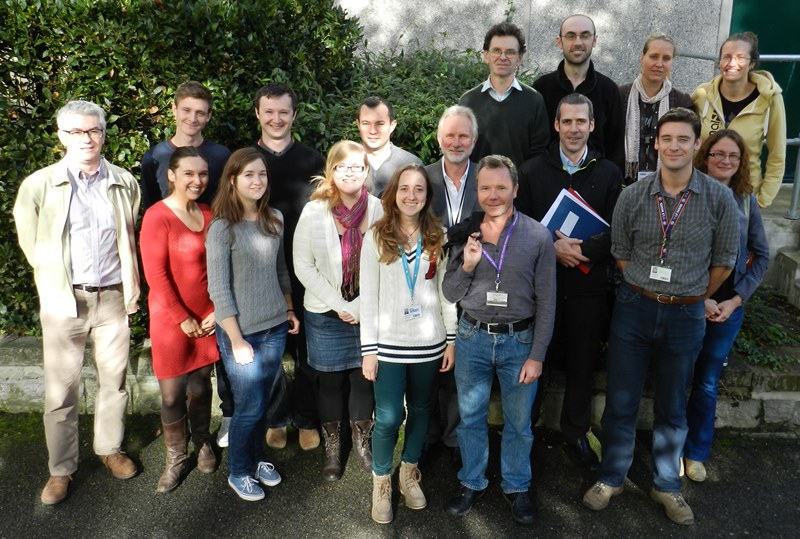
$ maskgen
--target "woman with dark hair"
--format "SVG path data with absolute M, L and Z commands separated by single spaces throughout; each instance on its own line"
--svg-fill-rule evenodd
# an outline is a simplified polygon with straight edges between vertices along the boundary
M 211 219 L 211 210 L 207 205 L 196 203 L 208 184 L 208 163 L 195 147 L 180 147 L 171 155 L 168 172 L 168 196 L 150 207 L 144 215 L 140 238 L 140 242 L 144 273 L 149 286 L 148 300 L 153 368 L 158 379 L 162 398 L 161 413 L 164 440 L 167 450 L 165 467 L 157 485 L 157 492 L 168 492 L 177 487 L 187 469 L 187 425 L 197 453 L 197 468 L 204 473 L 214 472 L 217 463 L 215 454 L 210 442 L 210 424 L 212 396 L 210 374 L 214 363 L 219 357 L 214 334 L 215 324 L 214 309 L 207 290 L 205 235 Z
M 707 326 L 702 349 L 697 359 L 687 412 L 688 432 L 684 448 L 683 464 L 687 476 L 694 481 L 704 481 L 706 477 L 705 461 L 709 458 L 713 437 L 718 383 L 725 362 L 743 322 L 744 304 L 758 286 L 767 268 L 769 256 L 769 249 L 760 211 L 749 180 L 748 151 L 743 138 L 734 130 L 721 130 L 710 135 L 703 143 L 694 160 L 695 167 L 731 188 L 739 208 L 740 242 L 735 268 L 729 277 L 705 303 Z
M 362 250 L 361 267 L 361 342 L 364 377 L 374 382 L 375 402 L 375 426 L 372 439 L 373 473 L 372 518 L 379 523 L 389 523 L 393 518 L 391 503 L 391 481 L 393 453 L 403 419 L 404 400 L 408 410 L 398 486 L 408 508 L 419 510 L 427 506 L 426 499 L 420 487 L 421 474 L 417 466 L 429 423 L 431 390 L 437 371 L 444 372 L 453 368 L 455 351 L 456 307 L 444 298 L 441 287 L 446 265 L 443 254 L 444 234 L 441 223 L 432 211 L 432 185 L 425 170 L 421 165 L 411 164 L 400 167 L 395 173 L 382 197 L 384 215 L 366 236 Z
M 673 60 L 676 54 L 676 45 L 672 38 L 665 35 L 652 35 L 646 39 L 640 58 L 640 73 L 633 82 L 619 87 L 621 98 L 626 105 L 625 114 L 625 166 L 624 175 L 626 185 L 633 183 L 642 176 L 653 172 L 657 169 L 658 157 L 654 144 L 658 119 L 669 110 L 676 107 L 691 108 L 692 104 L 689 95 L 674 88 L 670 79 Z
M 362 376 L 359 332 L 360 304 L 359 273 L 362 239 L 367 230 L 382 214 L 379 199 L 368 194 L 365 183 L 369 170 L 364 147 L 358 143 L 346 140 L 335 143 L 328 153 L 324 176 L 316 178 L 316 186 L 300 217 L 294 236 L 293 251 L 295 273 L 305 288 L 304 309 L 309 365 L 318 372 L 318 407 L 326 453 L 322 474 L 327 481 L 339 480 L 343 473 L 341 447 L 342 422 L 349 418 L 352 433 L 353 451 L 364 468 L 370 471 L 372 461 L 370 446 L 374 401 L 372 383 Z
M 749 169 L 749 179 L 759 205 L 764 208 L 770 205 L 778 192 L 784 175 L 786 152 L 786 121 L 782 90 L 768 71 L 756 70 L 759 60 L 758 37 L 750 31 L 729 36 L 722 44 L 719 55 L 720 75 L 698 87 L 691 95 L 695 110 L 701 118 L 702 126 L 701 138 L 705 140 L 711 134 L 722 129 L 731 129 L 740 134 L 748 150 L 749 158 L 742 164 Z M 761 164 L 762 142 L 765 138 L 768 155 L 763 177 Z
M 281 361 L 288 332 L 299 332 L 299 322 L 293 311 L 289 275 L 283 252 L 283 221 L 280 212 L 269 207 L 267 164 L 261 153 L 255 148 L 245 148 L 235 151 L 226 163 L 212 207 L 214 219 L 209 227 L 206 241 L 209 282 L 209 293 L 214 305 L 217 324 L 217 343 L 230 381 L 234 399 L 234 414 L 230 423 L 228 458 L 229 484 L 239 497 L 252 502 L 263 499 L 265 494 L 259 483 L 269 486 L 277 485 L 282 479 L 272 464 L 263 461 L 267 400 Z

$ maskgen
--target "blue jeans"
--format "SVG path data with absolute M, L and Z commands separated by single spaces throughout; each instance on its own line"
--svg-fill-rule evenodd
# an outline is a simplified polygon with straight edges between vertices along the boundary
M 376 475 L 386 475 L 392 472 L 393 455 L 400 426 L 403 420 L 403 404 L 405 395 L 408 413 L 405 429 L 404 445 L 401 460 L 410 464 L 418 464 L 429 422 L 432 386 L 442 360 L 427 361 L 427 362 L 408 364 L 379 361 L 377 378 L 373 385 L 375 397 L 375 423 L 372 435 L 372 468 Z
M 689 430 L 684 448 L 684 456 L 689 459 L 705 463 L 709 456 L 713 439 L 717 398 L 717 388 L 725 360 L 743 323 L 744 311 L 743 307 L 738 307 L 725 322 L 719 323 L 711 322 L 707 323 L 703 346 L 695 365 L 691 394 L 688 402 L 687 417 Z
M 229 474 L 238 477 L 255 474 L 257 463 L 263 459 L 264 451 L 264 434 L 266 427 L 266 414 L 269 395 L 280 366 L 288 332 L 288 321 L 266 330 L 242 336 L 253 348 L 254 360 L 246 365 L 240 365 L 235 361 L 230 340 L 221 326 L 217 325 L 216 333 L 219 350 L 229 378 L 234 400 L 234 413 L 232 417 L 229 434 L 228 463 Z
M 611 324 L 607 365 L 608 377 L 606 403 L 602 421 L 602 460 L 599 479 L 610 486 L 622 486 L 633 459 L 637 420 L 641 397 L 649 365 L 652 364 L 655 394 L 652 450 L 654 463 L 654 485 L 657 490 L 665 492 L 680 492 L 679 462 L 687 432 L 686 409 L 686 392 L 692 377 L 695 360 L 701 348 L 705 329 L 705 309 L 702 301 L 689 305 L 669 305 L 641 296 L 624 283 L 619 287 Z
M 492 335 L 463 319 L 459 321 L 456 342 L 456 358 L 455 375 L 461 420 L 456 430 L 461 451 L 463 466 L 457 475 L 461 484 L 473 490 L 482 490 L 488 486 L 486 471 L 488 460 L 488 431 L 487 420 L 491 389 L 495 372 L 499 378 L 504 418 L 504 426 L 501 447 L 501 460 L 502 490 L 507 493 L 523 492 L 529 490 L 531 478 L 530 454 L 533 442 L 530 421 L 530 414 L 537 387 L 537 383 L 519 384 L 519 378 L 522 367 L 529 355 L 534 333 L 533 327 L 519 332 Z

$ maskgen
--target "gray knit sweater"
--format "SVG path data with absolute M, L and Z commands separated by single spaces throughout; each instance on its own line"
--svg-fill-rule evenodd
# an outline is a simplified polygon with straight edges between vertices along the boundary
M 283 235 L 271 236 L 263 233 L 257 221 L 243 221 L 234 225 L 223 219 L 215 219 L 209 227 L 206 240 L 209 294 L 215 308 L 215 317 L 218 323 L 227 317 L 236 316 L 241 333 L 245 335 L 262 331 L 287 321 L 287 306 L 284 296 L 292 291 L 283 249 Z M 280 212 L 273 209 L 274 213 L 282 219 Z

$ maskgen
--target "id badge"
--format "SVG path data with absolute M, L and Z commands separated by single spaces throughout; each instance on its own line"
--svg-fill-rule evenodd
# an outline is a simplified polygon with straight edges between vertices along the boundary
M 504 292 L 498 291 L 487 291 L 486 296 L 486 306 L 507 307 L 508 294 Z
M 648 176 L 652 174 L 655 171 L 639 171 L 638 174 L 637 180 L 640 181 L 644 179 Z
M 404 320 L 408 321 L 420 318 L 422 317 L 422 305 L 412 305 L 404 309 Z
M 658 265 L 652 265 L 650 273 L 650 279 L 665 282 L 670 282 L 672 269 L 666 266 Z

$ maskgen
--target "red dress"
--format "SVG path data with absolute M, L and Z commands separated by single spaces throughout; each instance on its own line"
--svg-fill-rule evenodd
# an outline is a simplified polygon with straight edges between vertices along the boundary
M 190 230 L 164 202 L 160 201 L 149 208 L 144 215 L 140 238 L 140 244 L 145 276 L 150 289 L 148 299 L 152 348 L 153 368 L 158 379 L 174 378 L 213 363 L 220 358 L 214 334 L 198 338 L 189 338 L 179 325 L 191 315 L 199 323 L 215 310 L 208 294 L 205 241 L 206 231 L 213 215 L 207 205 L 199 204 L 204 220 L 203 231 L 197 232 Z

